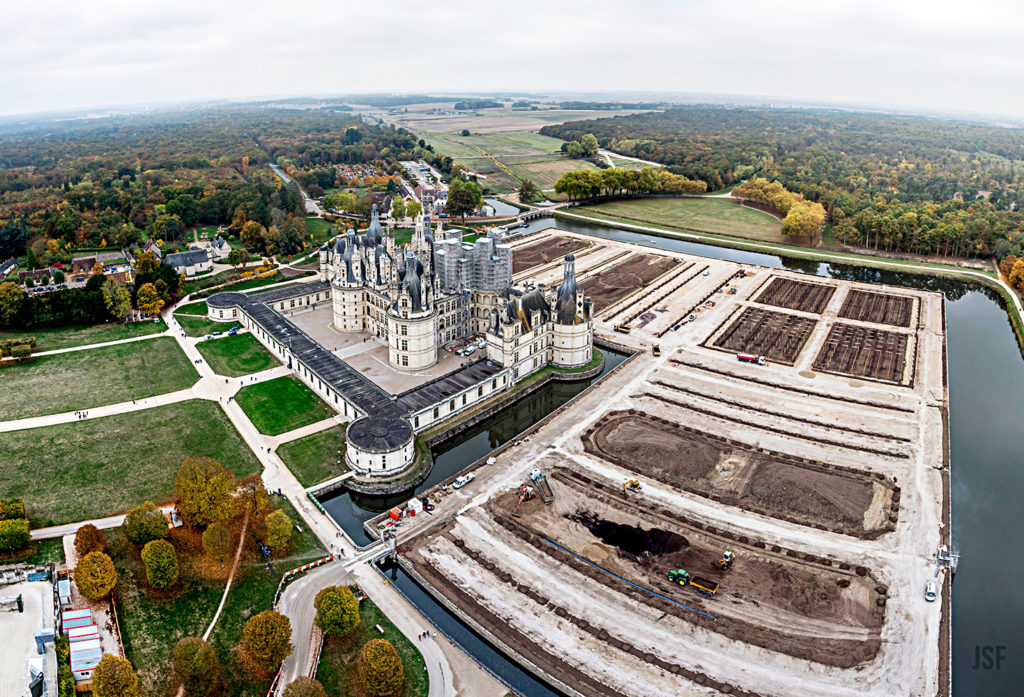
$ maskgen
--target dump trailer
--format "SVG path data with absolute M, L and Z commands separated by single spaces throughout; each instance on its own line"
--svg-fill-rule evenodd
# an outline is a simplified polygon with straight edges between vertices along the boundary
M 689 579 L 689 585 L 694 588 L 697 592 L 707 597 L 713 597 L 719 588 L 719 583 L 714 581 L 697 576 L 691 576 Z
M 529 478 L 542 500 L 546 504 L 551 504 L 554 500 L 554 494 L 546 475 L 542 473 L 540 469 L 535 468 L 530 473 Z

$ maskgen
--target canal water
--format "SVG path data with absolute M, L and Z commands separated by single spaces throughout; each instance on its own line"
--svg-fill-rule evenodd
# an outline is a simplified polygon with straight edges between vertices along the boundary
M 483 199 L 485 204 L 491 206 L 495 211 L 495 216 L 504 216 L 515 215 L 519 213 L 519 209 L 499 199 L 490 197 L 486 197 Z
M 827 264 L 712 246 L 575 222 L 557 221 L 560 228 L 600 237 L 726 260 L 846 280 L 896 285 L 941 292 L 946 296 L 948 370 L 949 374 L 953 545 L 962 556 L 953 587 L 953 684 L 956 697 L 1016 697 L 1024 692 L 1024 592 L 1024 557 L 1017 554 L 1024 546 L 1024 508 L 1018 498 L 1024 490 L 1024 430 L 1018 421 L 1024 390 L 1024 364 L 999 294 L 987 288 L 953 280 L 838 264 Z M 555 694 L 469 633 L 462 646 L 527 697 L 548 697 Z M 438 448 L 447 471 L 454 472 L 486 453 L 486 447 L 497 443 L 511 429 L 480 425 L 484 430 Z M 415 595 L 417 604 L 446 631 L 467 631 L 407 578 L 399 575 L 395 582 L 401 590 Z M 363 501 L 328 507 L 347 531 L 351 526 L 348 516 L 367 516 L 371 502 Z M 520 424 L 517 404 L 504 417 L 514 428 Z M 531 222 L 529 231 L 555 226 L 551 219 Z M 930 571 L 922 561 L 922 592 Z M 562 403 L 550 396 L 551 409 Z M 473 445 L 460 450 L 459 446 L 472 441 Z

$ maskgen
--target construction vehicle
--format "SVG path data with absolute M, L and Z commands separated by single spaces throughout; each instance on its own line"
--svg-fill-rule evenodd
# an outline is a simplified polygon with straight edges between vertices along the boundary
M 740 362 L 755 363 L 758 365 L 766 365 L 767 361 L 766 357 L 763 355 L 758 355 L 742 353 L 737 353 L 736 356 Z
M 638 492 L 642 487 L 641 483 L 635 479 L 628 479 L 623 482 L 622 486 L 623 492 L 631 491 Z
M 661 354 L 661 350 L 659 345 L 656 344 L 652 346 L 652 352 L 653 356 L 660 356 Z
M 681 569 L 667 571 L 667 577 L 670 581 L 683 586 L 689 585 L 700 594 L 709 597 L 713 597 L 719 588 L 719 583 L 697 576 L 692 576 L 686 571 Z
M 536 495 L 533 487 L 529 485 L 524 485 L 521 490 L 517 505 L 512 514 L 515 517 L 521 517 L 520 508 L 523 502 L 533 499 Z
M 715 567 L 722 571 L 728 570 L 732 565 L 736 555 L 731 551 L 727 550 L 723 552 L 722 557 L 715 562 Z
M 547 478 L 539 468 L 534 468 L 529 475 L 529 479 L 545 504 L 551 504 L 554 500 L 554 495 L 550 484 Z

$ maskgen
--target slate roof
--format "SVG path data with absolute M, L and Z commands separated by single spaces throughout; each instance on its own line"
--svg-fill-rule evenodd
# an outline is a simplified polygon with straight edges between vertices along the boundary
M 449 398 L 467 388 L 497 374 L 502 370 L 501 366 L 481 357 L 471 364 L 460 368 L 446 375 L 434 379 L 398 395 L 398 405 L 409 413 L 415 412 Z
M 173 267 L 180 267 L 201 264 L 209 261 L 209 257 L 208 253 L 205 249 L 189 250 L 190 251 L 168 254 L 164 259 L 164 263 Z

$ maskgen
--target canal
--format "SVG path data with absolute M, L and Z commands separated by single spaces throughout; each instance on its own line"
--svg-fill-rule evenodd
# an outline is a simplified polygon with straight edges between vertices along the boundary
M 1018 459 L 1024 451 L 1024 430 L 1017 422 L 1024 385 L 1024 364 L 1000 296 L 990 289 L 960 281 L 839 264 L 829 264 L 737 250 L 562 220 L 557 227 L 575 232 L 691 254 L 840 279 L 896 285 L 942 292 L 946 299 L 948 368 L 949 374 L 953 545 L 962 556 L 953 589 L 953 674 L 954 696 L 1019 696 L 1024 675 L 1024 595 L 1019 584 L 1024 576 L 1024 560 L 1015 553 L 1024 546 L 1024 510 L 1017 498 L 1024 489 L 1024 469 Z M 435 483 L 485 454 L 514 428 L 534 417 L 549 403 L 552 409 L 565 402 L 552 394 L 541 408 L 523 403 L 509 407 L 505 426 L 484 424 L 439 448 Z M 548 697 L 555 694 L 468 632 L 460 641 L 465 649 L 527 697 Z M 388 507 L 381 502 L 355 501 L 342 495 L 328 510 L 356 540 L 362 540 L 361 521 Z M 416 603 L 446 631 L 463 632 L 465 628 L 400 574 L 395 583 L 405 592 L 415 594 Z M 529 231 L 555 226 L 549 219 L 532 222 Z M 922 561 L 922 589 L 928 570 Z

